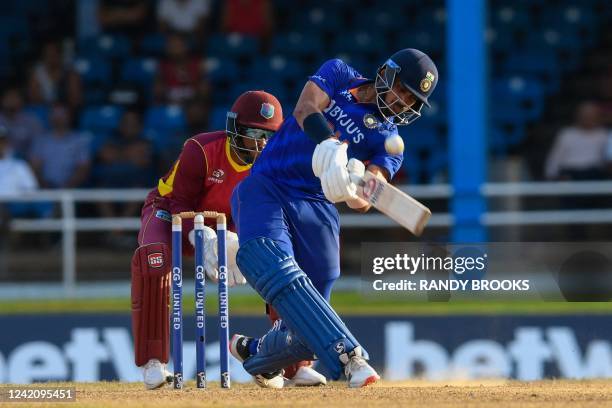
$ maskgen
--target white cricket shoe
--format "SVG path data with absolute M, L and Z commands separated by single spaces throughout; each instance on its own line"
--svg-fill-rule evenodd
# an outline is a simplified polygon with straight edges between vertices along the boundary
M 349 388 L 357 388 L 366 386 L 374 383 L 380 379 L 380 377 L 377 373 L 366 361 L 361 355 L 353 355 L 345 366 L 345 374 L 347 378 Z
M 166 369 L 166 365 L 162 363 L 156 359 L 150 359 L 145 365 L 143 369 L 143 375 L 145 387 L 149 390 L 151 390 L 159 388 L 172 380 L 172 374 Z
M 286 379 L 285 386 L 293 386 L 304 387 L 326 385 L 327 381 L 325 377 L 311 367 L 307 366 L 303 366 L 298 368 L 294 377 L 290 379 Z
M 282 370 L 276 373 L 268 374 L 258 374 L 253 377 L 257 385 L 263 388 L 282 389 L 284 386 L 285 379 L 282 374 Z
M 234 334 L 229 345 L 230 352 L 235 358 L 241 362 L 243 362 L 251 356 L 249 350 L 249 344 L 253 339 L 253 338 L 239 334 Z M 276 371 L 278 372 L 270 373 L 258 374 L 253 377 L 256 384 L 263 388 L 267 388 L 278 389 L 283 388 L 285 380 L 283 376 L 283 370 Z

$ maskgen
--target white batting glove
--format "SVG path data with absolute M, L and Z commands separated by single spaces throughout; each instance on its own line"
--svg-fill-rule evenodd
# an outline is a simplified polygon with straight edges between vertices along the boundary
M 213 282 L 218 282 L 218 266 L 217 243 L 217 236 L 215 231 L 211 228 L 205 225 L 203 229 L 204 253 L 204 266 L 206 274 Z M 190 243 L 195 247 L 195 231 L 191 230 L 188 235 Z
M 364 163 L 357 159 L 353 158 L 352 158 L 348 161 L 347 168 L 348 172 L 352 175 L 355 175 L 359 177 L 359 178 L 363 178 L 365 174 L 365 170 L 366 170 Z
M 237 234 L 231 231 L 227 231 L 226 234 L 227 267 L 227 271 L 228 285 L 231 287 L 237 285 L 242 285 L 246 283 L 246 280 L 240 271 L 237 265 L 236 261 L 236 257 L 239 247 L 239 243 Z
M 362 177 L 365 171 L 365 167 L 363 163 L 356 159 L 351 159 L 347 166 L 334 166 L 327 170 L 321 177 L 321 183 L 324 194 L 327 199 L 334 203 L 355 199 L 357 198 L 357 190 L 358 186 L 350 179 L 350 174 L 352 173 Z
M 348 144 L 342 142 L 334 138 L 330 138 L 317 145 L 313 153 L 312 160 L 312 168 L 314 175 L 320 178 L 329 168 L 336 166 L 346 167 L 348 160 L 347 154 Z

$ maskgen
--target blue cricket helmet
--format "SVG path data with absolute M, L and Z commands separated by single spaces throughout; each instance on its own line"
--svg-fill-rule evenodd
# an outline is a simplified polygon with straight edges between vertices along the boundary
M 406 125 L 419 118 L 422 105 L 429 106 L 428 98 L 436 87 L 438 80 L 438 71 L 433 61 L 424 53 L 416 49 L 408 48 L 399 51 L 394 54 L 378 69 L 375 84 L 377 96 L 377 105 L 382 116 L 388 121 L 397 125 Z M 397 100 L 401 99 L 392 89 L 396 79 L 416 97 L 417 101 L 411 108 L 403 112 L 395 113 L 390 109 L 394 102 L 389 105 L 385 100 L 386 93 L 391 93 L 396 96 Z

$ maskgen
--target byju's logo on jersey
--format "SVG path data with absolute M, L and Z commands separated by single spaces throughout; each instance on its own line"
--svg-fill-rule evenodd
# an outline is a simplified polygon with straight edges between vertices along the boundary
M 353 143 L 358 143 L 364 139 L 365 135 L 358 125 L 348 115 L 341 107 L 337 105 L 336 101 L 332 99 L 329 105 L 323 112 L 328 114 L 331 119 L 338 125 L 333 128 L 338 128 L 339 127 L 343 134 L 347 135 L 351 139 Z
M 269 103 L 262 103 L 262 105 L 260 111 L 261 116 L 268 120 L 273 118 L 274 117 L 275 109 L 273 105 Z
M 211 176 L 209 176 L 207 180 L 214 183 L 219 184 L 221 184 L 224 180 L 225 172 L 221 169 L 216 169 L 212 172 Z

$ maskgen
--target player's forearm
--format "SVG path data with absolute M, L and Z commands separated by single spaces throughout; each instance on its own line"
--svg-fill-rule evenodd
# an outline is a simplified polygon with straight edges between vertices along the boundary
M 308 81 L 302 91 L 295 108 L 293 114 L 301 128 L 304 129 L 304 120 L 311 115 L 315 113 L 321 113 L 324 108 L 329 104 L 330 100 L 326 93 L 318 87 L 315 83 Z

